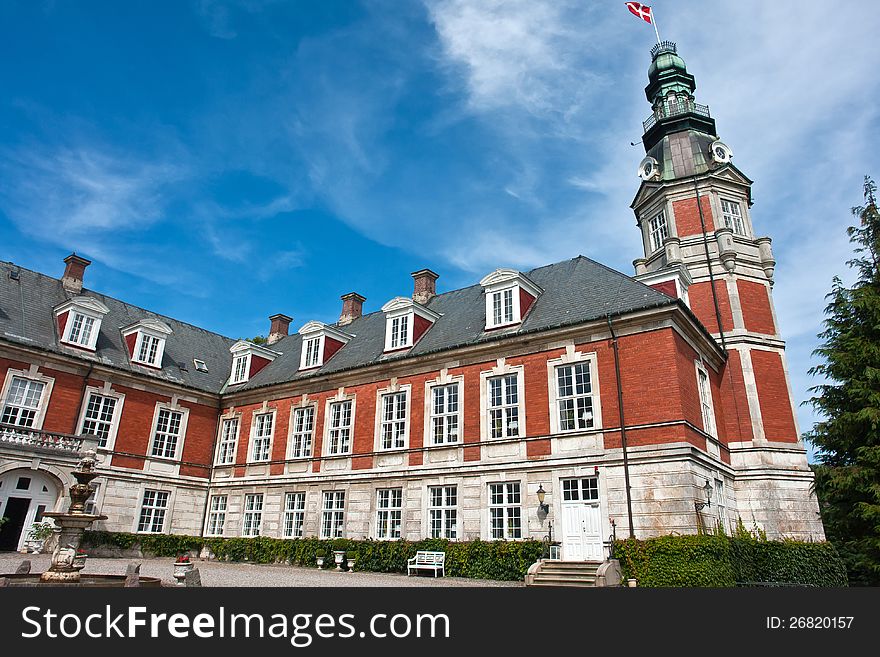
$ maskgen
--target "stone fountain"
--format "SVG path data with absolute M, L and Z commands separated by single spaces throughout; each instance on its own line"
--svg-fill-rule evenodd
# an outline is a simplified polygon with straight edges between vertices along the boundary
M 51 518 L 60 529 L 56 546 L 53 552 L 50 568 L 41 575 L 40 581 L 51 583 L 80 583 L 80 570 L 86 565 L 76 558 L 85 531 L 94 521 L 106 519 L 104 515 L 89 514 L 85 512 L 85 503 L 96 490 L 90 483 L 98 474 L 95 469 L 97 462 L 95 449 L 86 449 L 72 474 L 77 483 L 70 486 L 69 493 L 71 501 L 67 512 L 47 512 L 43 516 Z

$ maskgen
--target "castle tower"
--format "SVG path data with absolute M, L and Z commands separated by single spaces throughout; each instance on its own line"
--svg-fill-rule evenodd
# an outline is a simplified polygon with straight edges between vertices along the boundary
M 721 388 L 725 422 L 718 434 L 729 447 L 731 465 L 737 473 L 735 487 L 739 515 L 748 526 L 755 520 L 773 535 L 824 538 L 815 497 L 810 492 L 812 477 L 799 433 L 781 337 L 772 299 L 774 263 L 770 237 L 761 236 L 752 221 L 751 180 L 734 165 L 732 149 L 720 139 L 708 107 L 695 102 L 696 83 L 672 42 L 663 42 L 654 46 L 645 93 L 653 112 L 643 123 L 646 156 L 639 165 L 640 188 L 631 206 L 643 237 L 644 257 L 634 261 L 637 279 L 665 293 L 683 300 L 728 354 Z

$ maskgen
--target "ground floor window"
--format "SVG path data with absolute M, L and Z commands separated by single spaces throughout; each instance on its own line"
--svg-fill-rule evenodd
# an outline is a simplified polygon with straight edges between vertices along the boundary
M 259 536 L 261 532 L 261 528 L 263 504 L 263 494 L 251 494 L 245 496 L 244 514 L 243 519 L 242 536 Z
M 164 530 L 165 519 L 169 497 L 169 492 L 165 491 L 160 491 L 147 489 L 144 492 L 138 526 L 138 532 L 147 533 L 160 533 Z
M 402 514 L 402 488 L 396 488 L 394 489 L 385 489 L 377 491 L 377 538 L 382 539 L 397 539 L 401 537 Z
M 305 502 L 305 492 L 287 493 L 285 497 L 285 508 L 283 522 L 283 536 L 287 538 L 300 537 L 304 536 Z
M 521 495 L 519 482 L 511 483 L 494 483 L 489 485 L 489 494 L 491 533 L 492 539 L 522 539 Z
M 213 496 L 210 502 L 207 527 L 206 528 L 206 534 L 211 535 L 219 536 L 223 534 L 225 522 L 227 506 L 227 496 Z
M 457 486 L 450 486 L 429 487 L 429 514 L 431 537 L 436 538 L 457 539 Z
M 342 537 L 344 532 L 344 519 L 345 491 L 324 491 L 323 496 L 321 535 L 322 538 L 333 538 Z

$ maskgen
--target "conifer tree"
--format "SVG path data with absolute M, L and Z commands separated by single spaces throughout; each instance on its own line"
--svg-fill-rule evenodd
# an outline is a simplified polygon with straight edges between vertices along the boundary
M 827 538 L 836 546 L 848 567 L 850 583 L 858 585 L 880 585 L 880 215 L 876 200 L 876 184 L 867 176 L 864 182 L 864 205 L 851 209 L 860 222 L 847 230 L 856 256 L 846 263 L 859 274 L 853 287 L 845 287 L 839 277 L 834 278 L 825 313 L 824 330 L 819 336 L 823 344 L 813 352 L 825 361 L 809 370 L 811 374 L 824 377 L 825 381 L 810 390 L 815 394 L 809 401 L 822 418 L 806 436 L 818 449 L 815 486 Z

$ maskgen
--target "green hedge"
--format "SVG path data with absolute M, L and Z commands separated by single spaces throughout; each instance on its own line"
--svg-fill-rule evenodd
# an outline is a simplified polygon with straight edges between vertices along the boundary
M 731 587 L 746 583 L 783 583 L 825 587 L 847 586 L 845 567 L 833 545 L 827 542 L 811 543 L 788 540 L 772 541 L 740 536 L 703 535 L 665 536 L 644 540 L 630 539 L 614 542 L 614 556 L 620 560 L 624 578 L 637 578 L 639 586 L 654 587 Z
M 183 553 L 197 553 L 207 547 L 217 559 L 258 563 L 283 563 L 314 567 L 316 563 L 315 552 L 322 548 L 326 553 L 325 568 L 334 568 L 332 550 L 354 551 L 358 553 L 355 570 L 388 573 L 405 573 L 408 559 L 419 550 L 442 551 L 446 553 L 445 575 L 471 578 L 501 580 L 522 580 L 530 566 L 541 557 L 544 547 L 541 541 L 486 541 L 454 542 L 441 539 L 426 539 L 418 542 L 304 538 L 292 539 L 280 539 L 267 537 L 229 538 L 206 538 L 190 536 L 157 534 L 152 535 L 91 531 L 85 533 L 84 546 L 139 550 L 146 555 L 170 557 Z

